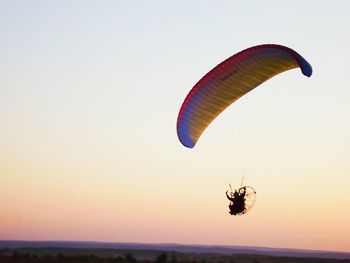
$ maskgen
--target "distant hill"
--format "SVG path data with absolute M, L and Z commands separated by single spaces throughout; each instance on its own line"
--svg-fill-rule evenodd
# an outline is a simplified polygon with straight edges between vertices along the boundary
M 258 255 L 292 257 L 299 257 L 343 259 L 350 259 L 350 252 L 340 252 L 330 251 L 310 250 L 279 248 L 260 247 L 238 246 L 210 245 L 195 245 L 173 244 L 166 244 L 126 243 L 102 242 L 78 241 L 28 241 L 6 240 L 0 240 L 0 249 L 39 248 L 70 248 L 93 249 L 119 249 L 142 250 L 173 251 L 177 252 L 190 253 L 213 254 L 217 254 L 230 255 L 235 254 Z

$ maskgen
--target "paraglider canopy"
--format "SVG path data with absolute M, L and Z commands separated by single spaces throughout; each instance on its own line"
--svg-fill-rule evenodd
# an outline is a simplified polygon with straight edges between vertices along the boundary
M 207 127 L 221 112 L 238 99 L 262 83 L 274 76 L 287 70 L 299 67 L 304 75 L 310 77 L 312 74 L 312 67 L 304 58 L 295 51 L 287 47 L 273 44 L 265 44 L 246 49 L 230 57 L 218 65 L 210 71 L 201 79 L 197 83 L 191 90 L 185 99 L 179 112 L 177 122 L 177 130 L 178 138 L 185 147 L 193 148 L 201 135 Z

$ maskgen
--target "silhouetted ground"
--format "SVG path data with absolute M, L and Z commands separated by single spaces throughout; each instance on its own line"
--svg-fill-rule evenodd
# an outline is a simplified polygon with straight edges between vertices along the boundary
M 158 263 L 212 263 L 287 263 L 350 263 L 349 259 L 342 260 L 340 259 L 313 258 L 283 257 L 256 255 L 239 255 L 202 254 L 190 253 L 168 252 L 153 250 L 134 250 L 112 249 L 77 249 L 55 248 L 23 248 L 19 249 L 0 249 L 0 263 L 54 263 L 58 262 L 73 263 L 77 263 L 81 262 L 88 263 L 113 263 L 140 262 L 149 263 L 153 262 Z

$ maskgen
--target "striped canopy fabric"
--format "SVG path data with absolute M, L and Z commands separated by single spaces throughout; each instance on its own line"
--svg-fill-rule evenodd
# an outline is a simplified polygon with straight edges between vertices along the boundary
M 177 130 L 178 138 L 185 147 L 193 148 L 201 135 L 211 122 L 225 109 L 239 98 L 267 80 L 278 74 L 287 70 L 299 67 L 304 75 L 309 77 L 313 74 L 311 66 L 303 57 L 293 50 L 284 46 L 272 44 L 266 44 L 249 48 L 238 53 L 230 57 L 218 65 L 206 74 L 191 90 L 185 99 L 180 110 L 177 121 Z

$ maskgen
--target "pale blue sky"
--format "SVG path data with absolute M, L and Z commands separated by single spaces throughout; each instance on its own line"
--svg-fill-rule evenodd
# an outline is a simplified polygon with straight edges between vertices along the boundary
M 26 219 L 28 227 L 34 222 L 44 222 L 52 231 L 51 235 L 39 226 L 28 234 L 25 227 L 0 225 L 0 237 L 22 239 L 81 239 L 115 241 L 243 244 L 349 250 L 349 229 L 335 233 L 322 233 L 322 222 L 337 222 L 330 215 L 342 216 L 343 224 L 350 221 L 348 186 L 350 182 L 350 102 L 350 94 L 348 72 L 350 37 L 349 1 L 178 1 L 174 2 L 150 1 L 0 1 L 0 8 L 0 174 L 2 182 L 3 217 L 9 222 L 19 215 L 25 218 L 22 206 L 35 207 L 45 198 L 44 209 L 57 202 L 57 211 L 65 214 L 67 203 L 58 201 L 62 197 L 79 200 L 65 220 L 65 227 L 73 227 L 73 218 L 79 218 L 79 207 L 93 203 L 101 217 L 90 235 L 84 233 L 91 229 L 88 223 L 77 221 L 81 231 L 59 235 L 62 229 L 39 213 Z M 183 147 L 176 137 L 176 120 L 179 109 L 187 93 L 202 76 L 221 61 L 243 49 L 263 43 L 283 44 L 294 49 L 309 61 L 315 71 L 311 78 L 304 77 L 298 69 L 277 76 L 238 101 L 214 121 L 192 150 Z M 257 188 L 259 195 L 257 206 L 245 219 L 234 220 L 227 215 L 227 204 L 223 194 L 229 181 L 237 185 L 244 174 L 248 183 Z M 160 236 L 147 234 L 153 218 L 163 218 L 165 202 L 172 205 L 178 221 L 164 220 L 156 231 Z M 335 199 L 331 202 L 342 208 L 331 213 L 319 207 L 326 193 L 331 188 Z M 256 234 L 238 231 L 236 238 L 225 235 L 227 228 L 244 229 L 248 224 Z M 126 220 L 141 209 L 144 222 Z M 284 217 L 298 213 L 301 205 L 303 214 L 291 223 Z M 295 229 L 302 229 L 307 237 L 295 237 Z M 209 220 L 197 225 L 198 216 L 208 216 Z M 123 215 L 110 215 L 111 210 L 123 211 Z M 312 220 L 321 222 L 319 227 L 310 227 Z M 270 239 L 261 239 L 265 232 L 272 233 Z M 104 222 L 106 214 L 115 221 Z M 170 234 L 167 229 L 181 230 Z M 221 231 L 213 226 L 223 225 Z M 331 238 L 335 243 L 326 243 Z M 280 229 L 275 226 L 280 221 Z

